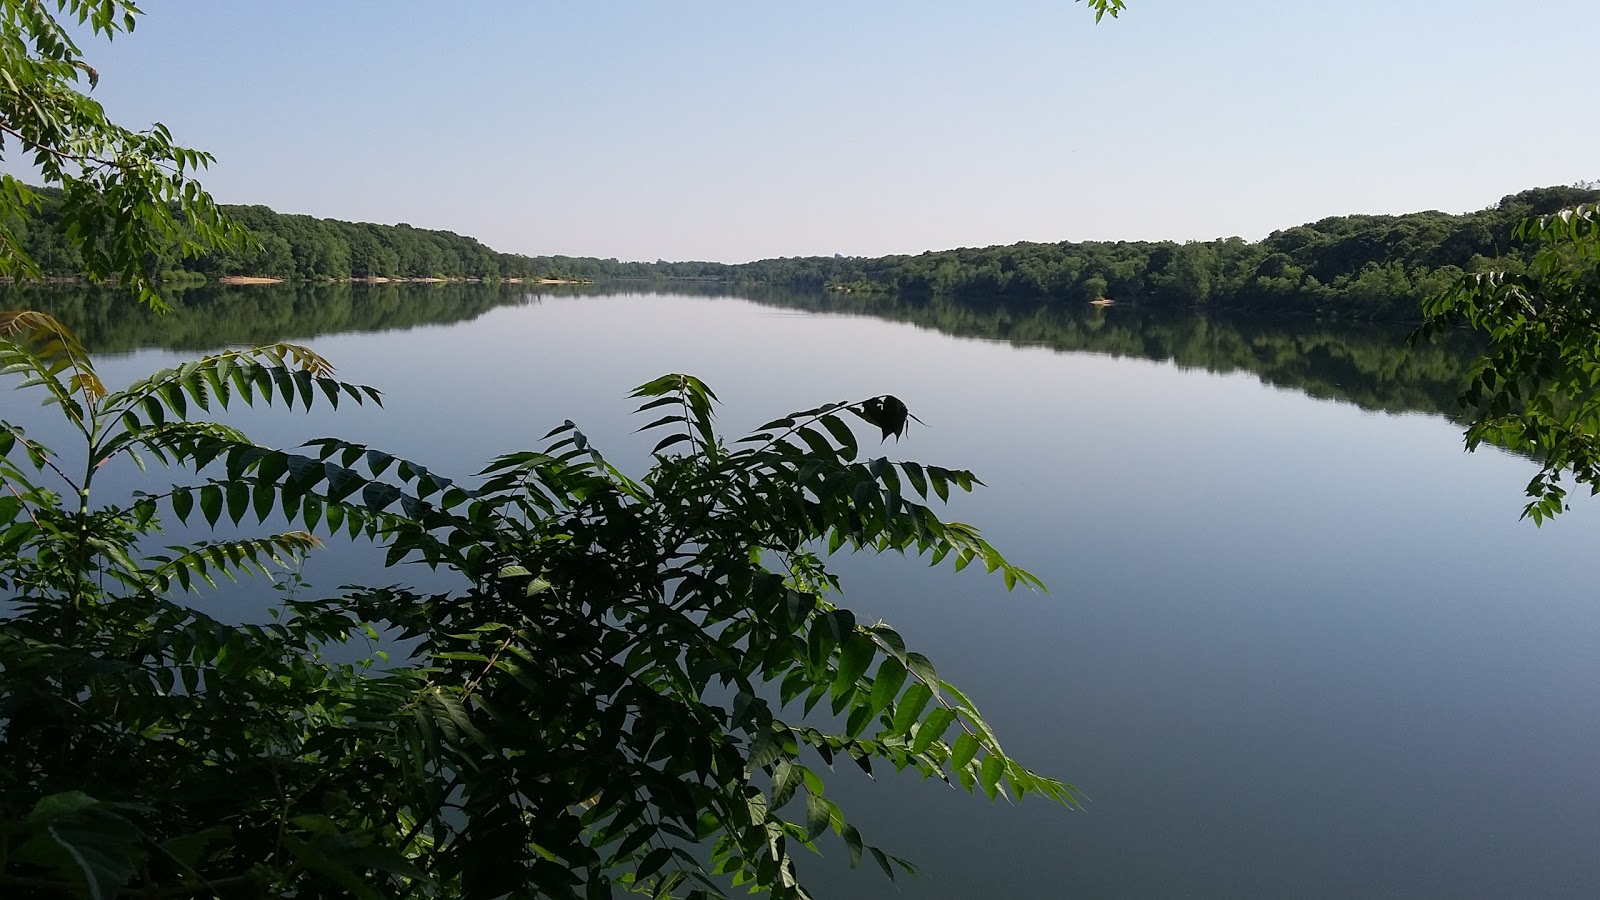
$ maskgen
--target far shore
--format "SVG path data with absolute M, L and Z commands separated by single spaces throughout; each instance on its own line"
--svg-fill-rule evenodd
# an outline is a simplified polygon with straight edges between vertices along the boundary
M 338 283 L 371 284 L 405 283 L 409 284 L 486 283 L 487 279 L 452 277 L 391 277 L 374 276 L 331 279 L 296 279 L 296 283 Z M 286 283 L 287 279 L 269 276 L 229 275 L 212 278 L 195 275 L 192 283 L 198 283 L 202 280 L 228 286 L 271 285 Z M 37 279 L 21 279 L 10 276 L 2 276 L 0 284 L 81 285 L 89 282 L 83 276 L 49 276 Z M 593 284 L 592 281 L 576 279 L 538 278 L 511 277 L 499 279 L 499 283 L 512 284 L 569 285 Z M 187 278 L 168 279 L 179 284 L 186 283 Z
M 366 276 L 335 279 L 309 279 L 304 281 L 315 283 L 387 284 L 394 283 L 421 284 L 465 283 L 484 283 L 486 279 L 474 277 L 467 278 L 455 277 L 399 277 Z M 227 285 L 279 284 L 286 280 L 274 277 L 231 275 L 216 279 L 218 283 Z M 515 284 L 531 283 L 544 285 L 583 284 L 590 282 L 577 280 L 548 278 L 530 279 L 513 277 L 500 279 L 500 283 Z

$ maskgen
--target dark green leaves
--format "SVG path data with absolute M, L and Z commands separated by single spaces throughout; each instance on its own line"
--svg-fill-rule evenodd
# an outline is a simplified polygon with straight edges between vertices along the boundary
M 948 728 L 956 719 L 956 712 L 948 707 L 940 706 L 933 710 L 915 733 L 911 748 L 912 754 L 920 754 L 926 752 L 937 741 L 941 739 Z
M 868 423 L 880 429 L 883 441 L 892 435 L 898 440 L 905 431 L 909 420 L 922 421 L 911 414 L 903 401 L 891 395 L 885 395 L 867 400 L 850 410 Z
M 208 525 L 215 527 L 220 519 L 223 503 L 223 491 L 222 486 L 215 484 L 209 484 L 200 490 L 200 507 Z
M 974 757 L 979 747 L 979 743 L 976 737 L 969 733 L 962 733 L 953 746 L 951 757 L 951 765 L 953 769 L 963 769 Z
M 1005 769 L 1005 761 L 1002 757 L 991 754 L 985 758 L 982 765 L 979 780 L 986 794 L 993 800 L 997 795 L 999 780 Z
M 864 844 L 860 833 L 854 826 L 846 825 L 841 830 L 841 837 L 847 848 L 849 855 L 850 864 L 852 868 L 859 866 L 862 858 Z
M 697 441 L 701 452 L 712 452 L 716 441 L 712 425 L 713 405 L 717 400 L 715 394 L 699 379 L 689 375 L 675 374 L 664 376 L 635 389 L 630 396 L 636 398 L 654 398 L 640 407 L 639 411 L 644 412 L 664 407 L 677 406 L 680 412 L 662 417 L 639 429 L 643 431 L 674 425 L 687 426 L 689 430 L 663 438 L 656 446 L 653 452 L 657 453 L 678 443 Z
M 157 309 L 165 307 L 157 292 L 157 269 L 205 250 L 239 250 L 254 245 L 245 230 L 224 215 L 193 177 L 213 160 L 209 155 L 176 145 L 163 125 L 137 132 L 115 124 L 82 89 L 97 84 L 99 75 L 84 59 L 55 14 L 77 19 L 84 32 L 108 37 L 132 29 L 138 9 L 126 0 L 67 0 L 54 4 L 8 3 L 5 9 L 4 91 L 0 91 L 0 114 L 19 154 L 47 187 L 58 189 L 58 211 L 66 246 L 80 268 L 96 281 L 117 280 L 139 300 Z M 29 278 L 41 274 L 38 262 L 23 252 L 19 233 L 39 206 L 39 197 L 8 175 L 0 194 L 0 235 L 8 249 L 0 258 L 0 274 Z
M 876 649 L 875 644 L 865 635 L 852 632 L 845 642 L 838 669 L 832 687 L 832 695 L 837 698 L 854 689 L 870 665 Z
M 1590 203 L 1519 223 L 1513 236 L 1538 248 L 1525 272 L 1486 272 L 1463 275 L 1450 290 L 1429 299 L 1424 306 L 1426 320 L 1412 337 L 1413 343 L 1465 324 L 1488 336 L 1489 349 L 1474 365 L 1457 401 L 1467 416 L 1466 447 L 1472 451 L 1487 441 L 1539 459 L 1542 469 L 1529 481 L 1524 516 L 1538 524 L 1566 510 L 1564 479 L 1600 490 L 1600 341 L 1600 277 L 1600 207 Z
M 927 684 L 918 681 L 908 688 L 897 706 L 893 723 L 893 731 L 898 734 L 906 734 L 917 721 L 933 695 Z
M 193 492 L 185 491 L 174 492 L 171 502 L 174 512 L 181 522 L 187 522 L 194 504 Z
M 107 784 L 149 807 L 115 814 L 141 838 L 65 820 L 37 834 L 3 866 L 83 892 L 231 889 L 277 895 L 501 895 L 523 889 L 554 898 L 613 895 L 619 889 L 711 896 L 750 886 L 787 899 L 804 896 L 793 850 L 833 834 L 854 866 L 868 853 L 887 874 L 909 866 L 873 846 L 824 793 L 826 767 L 847 761 L 867 773 L 910 768 L 998 796 L 1005 787 L 1071 801 L 1066 789 L 1011 762 L 967 699 L 884 623 L 866 624 L 834 602 L 841 586 L 812 549 L 826 538 L 870 550 L 912 549 L 1024 578 L 969 526 L 944 522 L 918 500 L 977 484 L 969 473 L 877 459 L 859 461 L 843 403 L 787 415 L 729 452 L 712 429 L 714 394 L 691 376 L 670 376 L 639 388 L 649 426 L 673 441 L 639 482 L 615 470 L 570 421 L 552 432 L 546 448 L 496 458 L 471 490 L 383 451 L 329 437 L 292 452 L 257 445 L 237 430 L 196 419 L 206 409 L 257 399 L 301 405 L 348 391 L 325 382 L 326 361 L 286 345 L 189 363 L 99 402 L 74 399 L 103 460 L 136 448 L 204 479 L 96 516 L 64 510 L 9 460 L 26 452 L 47 472 L 51 454 L 4 426 L 5 478 L 27 490 L 0 505 L 0 575 L 24 567 L 42 595 L 24 642 L 0 619 L 0 703 L 57 709 L 61 695 L 51 678 L 72 684 L 73 710 L 35 719 L 85 731 L 69 742 L 21 741 L 16 747 L 68 747 L 15 762 L 63 783 Z M 452 569 L 457 589 L 432 597 L 400 587 L 310 592 L 291 570 L 318 542 L 313 530 L 380 539 L 391 566 L 409 558 Z M 174 592 L 289 569 L 271 624 L 229 626 L 167 599 Z M 161 499 L 177 518 L 235 525 L 281 520 L 304 529 L 149 551 Z M 805 717 L 828 698 L 826 726 L 779 720 L 798 698 Z M 893 426 L 900 413 L 886 401 L 864 409 Z M 108 734 L 121 741 L 112 763 L 97 751 Z M 149 861 L 159 845 L 182 867 Z M 43 559 L 66 578 L 41 577 Z
M 44 867 L 94 900 L 112 900 L 136 873 L 144 858 L 143 834 L 114 808 L 100 803 L 82 792 L 73 791 L 45 796 L 38 802 L 22 824 L 23 841 L 14 854 L 19 861 Z
M 873 714 L 883 710 L 893 701 L 906 679 L 907 671 L 903 664 L 891 657 L 883 660 L 873 681 L 870 703 Z

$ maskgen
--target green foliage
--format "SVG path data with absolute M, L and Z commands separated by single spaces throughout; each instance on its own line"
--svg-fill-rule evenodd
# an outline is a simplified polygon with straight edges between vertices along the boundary
M 12 596 L 0 621 L 0 884 L 10 896 L 280 895 L 594 897 L 627 890 L 659 896 L 721 896 L 736 887 L 804 897 L 794 853 L 832 833 L 854 864 L 868 856 L 890 876 L 911 866 L 867 842 L 827 794 L 825 772 L 837 763 L 920 772 L 993 797 L 1035 794 L 1072 805 L 1073 791 L 1012 761 L 971 701 L 885 623 L 860 621 L 836 601 L 839 585 L 822 556 L 844 548 L 913 554 L 998 573 L 1008 585 L 1040 586 L 965 525 L 940 519 L 928 505 L 979 483 L 970 472 L 864 456 L 852 421 L 898 438 L 911 415 L 895 397 L 832 404 L 781 418 L 729 445 L 714 430 L 715 394 L 693 376 L 668 375 L 634 391 L 656 442 L 653 468 L 637 481 L 614 469 L 570 421 L 553 431 L 544 450 L 500 456 L 471 487 L 372 448 L 328 438 L 292 452 L 261 446 L 204 416 L 243 402 L 300 406 L 377 401 L 376 391 L 336 380 L 326 359 L 291 343 L 216 354 L 108 391 L 75 336 L 45 315 L 19 312 L 1 320 L 0 367 L 47 396 L 83 439 L 83 473 L 9 423 L 0 425 L 0 587 Z M 391 565 L 414 560 L 460 572 L 463 590 L 428 596 L 400 587 L 346 589 L 342 596 L 312 600 L 293 578 L 271 624 L 227 624 L 182 605 L 169 592 L 289 566 L 320 543 L 316 534 L 365 534 L 385 543 Z M 110 505 L 91 504 L 94 474 L 121 455 L 200 474 L 200 479 Z M 282 522 L 296 529 L 272 535 L 151 549 L 161 516 L 216 525 Z M 405 647 L 404 659 L 389 659 L 368 643 L 378 638 Z
M 547 272 L 535 259 L 517 254 L 498 253 L 472 238 L 445 231 L 420 229 L 404 224 L 392 226 L 281 214 L 263 206 L 221 206 L 219 212 L 251 235 L 251 241 L 187 248 L 184 266 L 189 277 L 255 276 L 297 280 L 384 279 L 465 279 L 540 278 Z M 77 276 L 86 270 L 86 263 L 66 239 L 69 220 L 63 192 L 38 188 L 30 227 L 17 236 L 22 249 L 40 262 L 39 274 L 56 277 Z M 153 247 L 165 264 L 185 247 Z
M 1095 19 L 1098 24 L 1107 13 L 1115 19 L 1126 6 L 1124 0 L 1087 0 L 1088 5 L 1095 13 Z
M 1600 207 L 1588 203 L 1524 221 L 1516 227 L 1515 238 L 1538 247 L 1524 270 L 1476 272 L 1462 275 L 1452 288 L 1426 303 L 1427 320 L 1417 334 L 1420 339 L 1464 324 L 1486 334 L 1491 342 L 1485 355 L 1474 365 L 1459 400 L 1469 419 L 1465 437 L 1469 451 L 1486 442 L 1529 454 L 1541 462 L 1541 469 L 1528 484 L 1524 515 L 1539 523 L 1568 509 L 1563 477 L 1600 493 L 1600 319 Z
M 537 270 L 583 279 L 663 278 L 919 298 L 953 298 L 979 307 L 1019 301 L 1083 302 L 1103 297 L 1152 305 L 1309 314 L 1330 317 L 1416 321 L 1419 302 L 1447 287 L 1462 271 L 1524 268 L 1536 247 L 1512 231 L 1522 218 L 1600 199 L 1600 189 L 1576 186 L 1533 189 L 1505 197 L 1494 207 L 1461 215 L 1430 211 L 1398 216 L 1357 215 L 1333 217 L 1273 233 L 1259 243 L 1235 237 L 1203 242 L 1090 242 L 1030 243 L 873 258 L 831 256 L 770 259 L 737 265 L 705 262 L 622 262 L 611 258 L 533 257 L 529 264 Z
M 281 214 L 262 206 L 229 206 L 224 210 L 260 239 L 259 251 L 239 253 L 221 250 L 203 255 L 190 267 L 211 276 L 243 275 L 312 280 L 356 278 L 427 278 L 497 280 L 504 278 L 539 278 L 545 273 L 530 257 L 496 252 L 472 238 L 446 231 L 419 229 L 406 224 L 391 226 Z
M 165 261 L 186 258 L 215 247 L 241 248 L 250 244 L 246 233 L 224 215 L 193 177 L 213 160 L 210 155 L 174 144 L 168 128 L 158 123 L 140 132 L 111 123 L 101 105 L 82 91 L 98 84 L 98 73 L 83 60 L 79 48 L 57 14 L 108 39 L 134 28 L 139 9 L 127 0 L 58 0 L 56 15 L 40 0 L 0 0 L 0 157 L 34 166 L 47 187 L 56 188 L 56 227 L 46 239 L 30 240 L 30 226 L 45 197 L 10 174 L 0 176 L 0 275 L 29 278 L 65 264 L 98 280 L 118 280 L 152 308 L 164 305 L 156 289 L 156 274 Z
M 953 250 L 877 259 L 815 259 L 763 261 L 738 268 L 739 278 L 800 286 L 832 283 L 873 283 L 906 297 L 953 297 L 976 305 L 1019 300 L 1085 301 L 1102 297 L 1157 305 L 1300 313 L 1361 318 L 1415 320 L 1419 301 L 1469 267 L 1477 257 L 1516 264 L 1532 252 L 1530 243 L 1512 236 L 1513 226 L 1532 209 L 1554 211 L 1550 203 L 1600 199 L 1600 191 L 1573 189 L 1540 189 L 1507 197 L 1490 209 L 1458 216 L 1432 211 L 1399 216 L 1339 216 L 1275 233 L 1254 244 L 1237 238 L 1179 244 L 1168 242 L 1071 242 Z
M 1448 288 L 1463 271 L 1524 271 L 1536 245 L 1513 231 L 1525 217 L 1600 198 L 1600 189 L 1573 187 L 1534 189 L 1503 198 L 1495 207 L 1463 215 L 1423 212 L 1400 216 L 1343 215 L 1276 232 L 1258 243 L 1232 238 L 1203 242 L 1068 242 L 926 252 L 915 256 L 779 258 L 737 265 L 705 262 L 624 262 L 613 259 L 526 256 L 496 252 L 471 238 L 448 232 L 280 214 L 262 206 L 220 208 L 256 239 L 248 245 L 194 251 L 184 269 L 213 277 L 245 275 L 301 280 L 389 279 L 520 280 L 553 277 L 581 280 L 647 278 L 919 298 L 952 298 L 978 306 L 1020 301 L 1058 301 L 1067 304 L 1105 298 L 1164 306 L 1314 314 L 1318 316 L 1415 321 L 1419 302 Z M 86 267 L 67 239 L 59 194 L 43 189 L 32 223 L 15 238 L 46 276 L 72 276 Z

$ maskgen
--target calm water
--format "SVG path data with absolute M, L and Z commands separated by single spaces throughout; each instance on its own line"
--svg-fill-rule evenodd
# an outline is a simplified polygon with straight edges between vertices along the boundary
M 841 802 L 869 839 L 922 864 L 924 875 L 895 889 L 876 870 L 846 871 L 833 844 L 808 872 L 820 897 L 1590 897 L 1600 895 L 1600 612 L 1591 562 L 1600 528 L 1600 505 L 1588 504 L 1539 531 L 1517 519 L 1531 463 L 1493 450 L 1467 456 L 1445 410 L 1466 344 L 1406 351 L 1397 331 L 1302 322 L 1247 325 L 1127 311 L 1063 314 L 844 301 L 802 297 L 621 294 L 531 297 L 479 287 L 432 291 L 243 292 L 198 299 L 162 326 L 69 298 L 49 301 L 107 353 L 106 380 L 121 382 L 185 355 L 141 346 L 168 332 L 186 349 L 289 336 L 307 340 L 351 378 L 386 390 L 387 408 L 324 416 L 248 415 L 255 437 L 279 443 L 336 432 L 463 475 L 497 452 L 525 448 L 569 416 L 626 467 L 645 459 L 624 397 L 630 387 L 670 370 L 698 373 L 724 397 L 723 426 L 731 431 L 826 401 L 895 392 L 927 423 L 893 452 L 976 471 L 989 486 L 952 509 L 1052 586 L 1050 595 L 1006 594 L 998 581 L 892 558 L 838 561 L 856 612 L 887 619 L 976 699 L 1017 758 L 1077 785 L 1092 800 L 1084 811 L 987 803 L 933 782 L 837 774 Z M 305 573 L 317 585 L 424 575 L 373 572 L 369 555 L 324 553 Z

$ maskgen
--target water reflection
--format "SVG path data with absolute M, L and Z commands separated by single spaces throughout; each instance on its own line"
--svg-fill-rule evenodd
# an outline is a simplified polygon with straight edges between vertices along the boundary
M 977 701 L 1019 760 L 1075 783 L 1094 800 L 1085 814 L 1034 803 L 999 807 L 908 778 L 857 784 L 842 766 L 835 797 L 869 837 L 923 865 L 926 874 L 897 893 L 874 872 L 844 872 L 837 843 L 809 869 L 820 897 L 1582 897 L 1600 894 L 1600 769 L 1600 618 L 1590 566 L 1600 507 L 1581 508 L 1541 531 L 1516 522 L 1529 462 L 1497 453 L 1462 454 L 1459 427 L 1430 415 L 1388 415 L 1364 410 L 1440 412 L 1471 349 L 1463 346 L 1407 350 L 1401 330 L 1296 320 L 1243 322 L 1118 307 L 1104 311 L 938 305 L 741 290 L 736 301 L 609 286 L 567 299 L 524 289 L 451 286 L 193 292 L 168 320 L 58 294 L 50 302 L 101 351 L 165 344 L 104 362 L 100 372 L 113 385 L 217 344 L 309 337 L 348 377 L 386 390 L 385 408 L 340 408 L 336 415 L 241 411 L 229 420 L 276 447 L 335 433 L 465 476 L 495 453 L 539 446 L 539 436 L 570 415 L 624 471 L 639 472 L 651 441 L 633 432 L 626 389 L 669 370 L 701 374 L 726 400 L 720 420 L 731 433 L 790 410 L 892 390 L 930 424 L 882 452 L 975 469 L 990 486 L 951 508 L 1044 579 L 1052 595 L 1004 594 L 995 580 L 893 558 L 841 557 L 846 603 L 865 616 L 887 619 Z M 384 571 L 343 550 L 307 564 L 314 586 L 423 580 L 426 570 Z M 214 599 L 231 616 L 249 604 L 232 590 Z
M 1048 306 L 798 292 L 757 286 L 735 287 L 689 283 L 670 285 L 676 295 L 736 297 L 774 308 L 900 321 L 952 335 L 1075 352 L 1088 352 L 1162 361 L 1218 373 L 1249 372 L 1269 384 L 1374 410 L 1451 415 L 1457 386 L 1479 346 L 1469 334 L 1453 335 L 1416 348 L 1406 345 L 1406 326 L 1266 317 L 1239 318 L 1134 307 Z M 189 351 L 354 332 L 372 332 L 469 321 L 495 308 L 536 303 L 551 296 L 652 294 L 656 284 L 623 282 L 594 287 L 457 284 L 211 286 L 175 293 L 172 312 L 162 317 L 129 303 L 118 293 L 85 288 L 11 288 L 3 305 L 45 310 L 76 330 L 93 353 L 115 353 L 150 347 Z
M 124 293 L 108 289 L 45 287 L 11 288 L 4 298 L 4 308 L 31 308 L 50 313 L 76 332 L 92 354 L 119 353 L 148 348 L 202 352 L 226 346 L 252 345 L 285 340 L 302 341 L 329 334 L 380 332 L 471 320 L 494 308 L 530 303 L 555 292 L 529 290 L 523 285 L 445 284 L 339 284 L 211 286 L 169 293 L 172 311 L 161 315 L 130 302 Z

